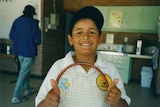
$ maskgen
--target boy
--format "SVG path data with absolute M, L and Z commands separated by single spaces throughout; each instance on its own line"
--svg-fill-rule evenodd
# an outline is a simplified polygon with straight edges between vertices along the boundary
M 74 47 L 74 52 L 72 51 L 68 53 L 65 57 L 55 62 L 49 71 L 42 85 L 36 98 L 36 106 L 39 107 L 63 107 L 60 100 L 60 90 L 56 84 L 55 80 L 60 71 L 67 66 L 74 63 L 84 62 L 87 63 L 94 65 L 101 69 L 105 74 L 108 74 L 112 81 L 112 82 L 107 90 L 107 94 L 102 98 L 98 97 L 100 93 L 92 93 L 97 97 L 89 99 L 91 101 L 86 101 L 73 106 L 74 105 L 65 105 L 65 107 L 110 107 L 108 106 L 115 107 L 127 107 L 130 103 L 130 99 L 126 94 L 124 87 L 118 72 L 116 68 L 110 63 L 102 59 L 100 55 L 96 54 L 96 49 L 99 43 L 100 43 L 101 35 L 101 29 L 103 25 L 104 20 L 102 15 L 100 11 L 97 9 L 91 6 L 87 6 L 79 10 L 74 16 L 71 22 L 69 30 L 68 39 L 70 45 Z M 89 68 L 84 70 L 84 75 L 92 71 Z M 96 101 L 99 100 L 98 102 Z

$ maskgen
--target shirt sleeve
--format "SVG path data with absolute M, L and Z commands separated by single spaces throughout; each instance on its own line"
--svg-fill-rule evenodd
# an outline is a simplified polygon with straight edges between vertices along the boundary
M 13 42 L 14 39 L 15 27 L 15 20 L 12 25 L 10 30 L 9 37 Z
M 37 20 L 36 19 L 33 27 L 32 37 L 35 44 L 38 45 L 41 43 L 41 31 L 38 24 L 40 22 Z
M 116 69 L 115 72 L 116 70 L 115 74 L 115 78 L 119 78 L 119 83 L 118 81 L 117 88 L 119 88 L 121 91 L 121 98 L 125 100 L 129 106 L 131 101 L 130 97 L 127 96 L 125 88 L 123 82 L 119 73 Z
M 36 107 L 37 107 L 40 102 L 45 99 L 46 96 L 49 91 L 50 89 L 51 91 L 51 87 L 52 89 L 49 79 L 50 81 L 50 77 L 51 76 L 47 75 L 42 84 L 37 95 L 35 99 L 35 103 Z
M 37 95 L 35 99 L 35 107 L 37 107 L 39 103 L 45 99 L 48 93 L 52 88 L 51 83 L 51 79 L 54 79 L 55 80 L 58 74 L 58 70 L 57 69 L 59 68 L 57 63 L 56 63 L 54 64 L 53 64 L 46 76 L 41 86 Z

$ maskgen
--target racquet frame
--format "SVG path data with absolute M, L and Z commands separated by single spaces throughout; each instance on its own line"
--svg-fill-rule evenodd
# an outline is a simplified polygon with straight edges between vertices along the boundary
M 56 79 L 57 84 L 58 83 L 61 77 L 67 69 L 68 69 L 72 67 L 77 65 L 84 66 L 88 66 L 93 68 L 97 70 L 95 71 L 98 71 L 104 80 L 105 82 L 106 88 L 110 87 L 109 86 L 109 84 L 104 73 L 97 67 L 91 64 L 87 63 L 75 63 L 71 64 L 63 69 L 59 74 Z

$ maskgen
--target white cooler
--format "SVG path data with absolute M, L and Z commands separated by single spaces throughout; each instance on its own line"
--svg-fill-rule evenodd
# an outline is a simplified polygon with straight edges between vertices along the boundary
M 141 72 L 141 87 L 145 87 L 150 88 L 151 86 L 152 79 L 153 77 L 153 72 L 152 67 L 144 66 L 143 65 Z

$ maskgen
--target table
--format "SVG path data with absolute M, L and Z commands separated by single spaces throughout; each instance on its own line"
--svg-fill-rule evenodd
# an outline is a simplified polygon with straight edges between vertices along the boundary
M 18 73 L 19 75 L 20 65 L 19 61 L 17 57 L 17 56 L 10 54 L 6 54 L 0 53 L 0 58 L 13 59 L 16 64 L 18 68 Z M 15 80 L 13 81 L 9 82 L 12 83 L 16 82 L 16 80 Z
M 6 54 L 0 53 L 0 58 L 4 58 L 11 59 L 15 59 L 15 56 L 11 54 Z

